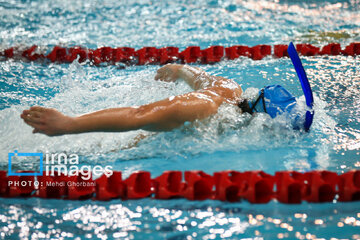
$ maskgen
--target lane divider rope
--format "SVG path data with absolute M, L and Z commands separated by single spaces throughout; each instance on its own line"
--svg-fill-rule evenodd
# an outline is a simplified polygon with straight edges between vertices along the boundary
M 116 64 L 121 63 L 127 65 L 136 65 L 157 64 L 161 65 L 169 63 L 192 63 L 211 64 L 225 60 L 233 60 L 242 56 L 250 58 L 254 60 L 260 60 L 267 56 L 272 56 L 278 58 L 287 57 L 287 45 L 259 45 L 251 47 L 247 46 L 239 45 L 227 47 L 219 46 L 211 46 L 203 50 L 198 46 L 190 46 L 180 52 L 178 47 L 165 47 L 161 48 L 149 47 L 144 47 L 137 50 L 133 48 L 125 47 L 111 48 L 113 47 L 103 47 L 96 49 L 87 49 L 79 46 L 67 48 L 59 46 L 47 49 L 34 45 L 28 48 L 13 47 L 0 51 L 0 56 L 5 59 L 12 58 L 27 61 L 49 61 L 55 63 L 71 63 L 77 59 L 81 63 L 87 61 L 94 65 L 109 64 Z M 360 55 L 360 42 L 353 42 L 342 49 L 340 43 L 330 43 L 320 48 L 309 44 L 297 44 L 296 48 L 299 53 L 304 56 L 329 55 L 336 55 L 353 56 Z
M 304 173 L 293 171 L 281 171 L 271 175 L 261 171 L 251 171 L 241 172 L 228 170 L 230 171 L 215 172 L 212 176 L 202 171 L 177 171 L 167 171 L 152 180 L 150 172 L 144 171 L 133 172 L 127 179 L 122 180 L 122 172 L 114 171 L 112 175 L 108 177 L 104 175 L 96 179 L 82 180 L 85 175 L 67 176 L 63 174 L 52 176 L 37 176 L 7 176 L 7 171 L 0 171 L 0 197 L 8 198 L 25 197 L 33 197 L 77 200 L 88 199 L 99 200 L 124 199 L 140 199 L 150 197 L 156 199 L 163 199 L 184 198 L 190 200 L 204 200 L 209 199 L 233 202 L 245 200 L 251 203 L 267 203 L 272 200 L 276 200 L 282 203 L 298 204 L 304 201 L 317 203 L 337 201 L 341 202 L 360 201 L 360 170 L 352 170 L 340 175 L 330 171 L 312 171 Z

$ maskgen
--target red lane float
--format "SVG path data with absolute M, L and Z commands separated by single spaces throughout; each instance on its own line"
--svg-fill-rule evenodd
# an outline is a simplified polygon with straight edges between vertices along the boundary
M 44 176 L 38 176 L 37 179 L 38 183 L 39 181 L 39 186 L 37 190 L 34 195 L 35 197 L 46 198 L 54 198 L 59 199 L 67 195 L 66 176 L 62 175 L 58 176 L 48 176 L 42 175 Z
M 286 203 L 297 204 L 301 203 L 303 198 L 304 198 L 305 184 L 304 178 L 302 173 L 300 173 L 293 171 L 284 171 L 280 172 L 276 172 L 275 176 L 276 182 L 276 197 L 279 202 Z
M 96 186 L 96 191 L 95 189 L 96 195 L 96 199 L 99 200 L 108 200 L 116 198 L 119 198 L 124 196 L 124 185 L 122 179 L 122 173 L 120 172 L 113 172 L 113 173 L 110 177 L 106 177 L 106 175 L 102 175 L 101 177 L 95 180 Z
M 329 202 L 333 201 L 336 194 L 336 188 L 338 181 L 338 176 L 336 173 L 328 171 L 316 171 L 314 172 L 309 172 L 304 174 L 305 184 L 306 182 L 306 190 L 305 194 L 304 199 L 309 202 Z
M 339 190 L 339 201 L 359 201 L 360 199 L 360 171 L 358 170 L 353 170 L 339 176 L 340 180 L 338 184 Z
M 320 48 L 318 47 L 316 47 L 310 44 L 297 44 L 296 46 L 296 50 L 302 54 L 300 55 L 309 56 L 314 56 L 319 54 L 320 50 Z
M 93 181 L 90 176 L 90 179 L 86 180 L 83 179 L 81 174 L 77 176 L 71 176 L 67 177 L 66 181 L 67 189 L 67 195 L 66 199 L 75 200 L 80 200 L 92 198 L 95 191 L 95 185 L 94 181 Z
M 243 187 L 241 183 L 241 173 L 236 171 L 221 171 L 223 172 L 218 172 L 214 173 L 215 185 L 215 198 L 219 200 L 224 201 L 235 202 L 240 200 L 240 191 L 241 193 Z
M 186 171 L 184 175 L 185 175 L 185 187 L 181 195 L 189 200 L 200 200 L 211 199 L 213 194 L 213 186 L 214 184 L 213 177 L 201 171 Z
M 215 199 L 226 201 L 235 202 L 241 199 L 245 199 L 252 203 L 266 203 L 270 201 L 273 197 L 274 177 L 261 171 L 249 171 L 242 173 L 235 171 L 224 171 L 222 172 L 214 173 L 215 180 L 216 182 Z
M 274 48 L 274 56 L 278 58 L 287 57 L 288 57 L 288 55 L 287 51 L 288 45 L 284 45 L 282 44 L 280 45 L 275 45 Z
M 151 177 L 149 172 L 144 171 L 140 171 L 134 173 L 130 175 L 128 179 L 124 180 L 124 191 L 123 198 L 126 199 L 137 199 L 149 197 L 152 193 L 152 182 Z
M 0 176 L 0 181 L 2 181 L 0 184 L 1 188 L 0 192 L 1 196 L 12 198 L 17 197 L 30 197 L 35 189 L 34 182 L 34 176 L 7 176 L 3 174 L 5 173 L 1 173 Z M 24 182 L 28 183 L 25 185 L 21 185 L 21 184 L 17 186 L 16 185 L 8 184 L 6 184 L 10 182 Z M 27 171 L 22 171 L 25 172 L 29 172 Z
M 0 51 L 0 56 L 30 61 L 45 60 L 58 63 L 70 63 L 77 60 L 81 63 L 87 61 L 95 65 L 106 64 L 113 64 L 122 63 L 128 65 L 166 64 L 176 62 L 190 64 L 190 63 L 213 64 L 223 60 L 233 60 L 242 57 L 247 57 L 256 60 L 260 60 L 267 56 L 273 56 L 279 58 L 288 56 L 287 51 L 287 45 L 277 45 L 273 46 L 267 45 L 259 45 L 251 47 L 247 46 L 239 45 L 227 47 L 219 46 L 211 46 L 203 50 L 198 46 L 189 46 L 179 53 L 179 48 L 170 46 L 161 48 L 150 47 L 146 47 L 136 50 L 134 48 L 124 47 L 115 48 L 107 47 L 101 47 L 97 49 L 87 49 L 79 46 L 68 48 L 57 46 L 53 47 L 49 53 L 40 53 L 38 46 L 34 45 L 29 48 L 23 49 L 13 47 Z M 296 48 L 299 53 L 304 56 L 329 55 L 338 55 L 353 56 L 360 55 L 360 43 L 351 43 L 342 50 L 340 43 L 331 43 L 320 48 L 312 45 L 304 44 L 297 44 Z
M 162 175 L 158 177 L 153 180 L 154 192 L 155 198 L 160 199 L 165 199 L 178 198 L 182 196 L 182 192 L 186 184 L 182 182 L 182 172 L 178 171 L 167 171 L 162 174 Z
M 353 170 L 340 175 L 329 171 L 314 171 L 303 173 L 292 171 L 284 171 L 276 172 L 274 176 L 260 171 L 249 171 L 245 172 L 231 171 L 215 172 L 212 176 L 201 171 L 185 171 L 183 175 L 182 171 L 167 171 L 152 180 L 150 173 L 145 171 L 134 172 L 127 179 L 123 180 L 121 172 L 116 171 L 110 176 L 103 175 L 95 180 L 91 179 L 91 175 L 67 176 L 62 175 L 50 176 L 39 176 L 7 176 L 6 171 L 0 171 L 0 197 L 10 198 L 19 197 L 28 197 L 51 198 L 75 200 L 91 199 L 104 201 L 114 199 L 138 199 L 150 197 L 162 199 L 185 198 L 189 200 L 202 200 L 209 199 L 233 202 L 245 200 L 251 203 L 266 203 L 275 199 L 281 203 L 298 204 L 304 201 L 316 203 L 338 201 L 343 202 L 360 200 L 360 170 Z
M 342 53 L 341 46 L 339 43 L 332 43 L 330 44 L 329 44 L 323 47 L 320 52 L 321 55 L 340 55 Z

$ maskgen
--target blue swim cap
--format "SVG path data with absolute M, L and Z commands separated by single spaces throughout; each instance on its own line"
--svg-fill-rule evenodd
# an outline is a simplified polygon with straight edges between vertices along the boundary
M 291 122 L 295 128 L 298 128 L 297 124 L 300 114 L 296 113 L 295 109 L 294 109 L 297 104 L 296 98 L 288 91 L 283 87 L 279 85 L 271 85 L 265 87 L 259 91 L 259 95 L 257 99 L 253 102 L 249 104 L 252 112 L 264 112 L 268 114 L 273 118 L 274 118 L 280 115 L 285 114 L 290 118 Z

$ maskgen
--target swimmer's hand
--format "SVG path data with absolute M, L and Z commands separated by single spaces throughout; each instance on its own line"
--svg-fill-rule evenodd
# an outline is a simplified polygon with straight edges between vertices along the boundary
M 177 80 L 180 76 L 179 75 L 179 71 L 183 66 L 184 65 L 176 64 L 168 64 L 158 69 L 155 78 L 155 80 L 158 80 L 168 82 L 173 82 Z
M 216 80 L 216 77 L 210 76 L 204 71 L 198 68 L 186 65 L 176 64 L 168 64 L 158 69 L 158 70 L 154 80 L 158 80 L 168 82 L 174 82 L 178 79 L 183 79 L 189 86 L 195 90 L 198 90 L 207 86 L 212 82 Z
M 41 133 L 50 136 L 57 136 L 65 134 L 70 133 L 71 126 L 74 124 L 74 119 L 71 117 L 65 115 L 54 109 L 50 108 L 46 108 L 38 106 L 34 106 L 27 110 L 24 110 L 20 117 L 24 120 L 25 123 L 34 128 L 32 133 Z

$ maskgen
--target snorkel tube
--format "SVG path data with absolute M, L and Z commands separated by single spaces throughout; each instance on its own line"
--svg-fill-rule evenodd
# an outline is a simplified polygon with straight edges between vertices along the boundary
M 314 100 L 310 84 L 307 77 L 305 70 L 303 66 L 296 50 L 292 42 L 290 42 L 290 43 L 287 50 L 288 54 L 292 61 L 294 67 L 297 73 L 298 78 L 299 78 L 306 101 L 306 105 L 311 109 L 306 112 L 305 119 L 304 128 L 306 132 L 308 132 L 313 121 L 314 114 L 313 107 Z

